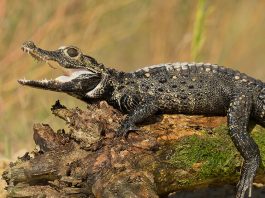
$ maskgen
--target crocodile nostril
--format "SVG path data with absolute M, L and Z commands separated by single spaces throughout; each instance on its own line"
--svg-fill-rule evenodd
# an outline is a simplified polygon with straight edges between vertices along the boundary
M 23 43 L 21 48 L 23 49 L 24 48 L 32 48 L 30 49 L 36 48 L 36 44 L 35 46 L 34 42 L 31 41 L 27 41 Z

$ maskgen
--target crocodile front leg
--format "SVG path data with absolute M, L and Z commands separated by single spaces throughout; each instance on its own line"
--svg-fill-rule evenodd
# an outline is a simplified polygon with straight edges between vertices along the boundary
M 241 175 L 240 180 L 237 186 L 236 198 L 243 198 L 248 189 L 248 197 L 251 197 L 252 191 L 252 187 L 253 179 L 259 166 L 260 162 L 260 153 L 257 145 L 251 137 L 247 130 L 251 109 L 251 98 L 244 94 L 240 94 L 231 101 L 230 106 L 228 110 L 228 125 L 231 137 L 236 147 L 244 159 L 243 165 L 241 171 Z
M 158 110 L 158 107 L 151 102 L 147 103 L 145 103 L 137 107 L 130 113 L 127 116 L 123 121 L 121 124 L 120 128 L 116 131 L 116 137 L 121 136 L 127 136 L 130 130 L 131 131 L 138 130 L 138 129 L 135 124 L 141 122 L 148 117 L 155 114 Z

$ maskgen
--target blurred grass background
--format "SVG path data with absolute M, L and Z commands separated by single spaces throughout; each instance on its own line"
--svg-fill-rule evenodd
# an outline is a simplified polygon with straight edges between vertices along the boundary
M 63 126 L 61 121 L 54 118 L 50 111 L 50 107 L 59 98 L 63 104 L 71 107 L 78 106 L 85 107 L 85 104 L 72 97 L 63 94 L 28 88 L 20 86 L 16 80 L 24 77 L 32 79 L 37 79 L 54 77 L 59 75 L 46 65 L 34 62 L 31 58 L 20 50 L 21 44 L 27 40 L 32 40 L 44 49 L 56 49 L 63 45 L 76 45 L 88 54 L 108 66 L 122 70 L 129 71 L 148 65 L 170 62 L 183 61 L 187 62 L 198 61 L 216 63 L 237 69 L 261 80 L 265 80 L 265 14 L 264 10 L 265 4 L 263 0 L 242 1 L 220 0 L 120 0 L 52 0 L 43 1 L 27 0 L 0 0 L 0 117 L 0 158 L 11 158 L 17 155 L 19 151 L 30 150 L 34 147 L 32 136 L 32 125 L 37 122 L 48 123 L 58 129 Z

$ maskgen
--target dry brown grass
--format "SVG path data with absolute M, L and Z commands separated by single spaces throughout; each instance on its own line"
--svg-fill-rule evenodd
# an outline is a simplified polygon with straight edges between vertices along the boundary
M 48 49 L 53 49 L 62 45 L 73 44 L 78 46 L 92 56 L 109 66 L 128 71 L 142 66 L 166 62 L 199 60 L 200 61 L 223 64 L 243 71 L 255 77 L 265 80 L 265 73 L 263 67 L 265 60 L 264 52 L 265 48 L 265 15 L 264 11 L 265 1 L 232 1 L 228 0 L 220 1 L 204 1 L 205 11 L 195 1 L 175 0 L 162 1 L 158 0 L 113 0 L 85 1 L 69 0 L 37 1 L 33 0 L 15 1 L 0 0 L 0 87 L 0 156 L 11 157 L 19 150 L 23 148 L 30 149 L 33 145 L 31 138 L 32 134 L 31 126 L 35 122 L 46 122 L 53 123 L 56 127 L 60 127 L 60 123 L 51 116 L 49 110 L 55 100 L 61 99 L 63 104 L 71 106 L 79 105 L 84 106 L 81 102 L 69 96 L 63 94 L 31 89 L 19 86 L 16 80 L 25 77 L 34 79 L 54 76 L 49 66 L 36 64 L 20 50 L 20 45 L 27 40 L 32 40 L 42 47 Z M 199 14 L 203 14 L 203 20 L 198 19 Z

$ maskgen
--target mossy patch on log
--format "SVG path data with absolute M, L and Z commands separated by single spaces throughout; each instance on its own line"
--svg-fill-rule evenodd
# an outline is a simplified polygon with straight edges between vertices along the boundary
M 186 136 L 180 139 L 175 144 L 175 152 L 171 157 L 169 161 L 174 167 L 193 173 L 191 178 L 186 178 L 183 180 L 179 180 L 191 187 L 200 183 L 203 185 L 207 183 L 207 180 L 216 180 L 212 182 L 217 184 L 223 180 L 227 180 L 228 177 L 230 177 L 231 181 L 237 181 L 240 175 L 240 168 L 242 164 L 243 160 L 239 153 L 236 149 L 228 133 L 228 129 L 226 125 L 222 125 L 209 131 L 207 130 L 201 130 L 196 134 L 190 136 Z M 259 147 L 261 153 L 262 159 L 262 164 L 259 171 L 265 171 L 264 165 L 265 163 L 265 129 L 258 125 L 251 132 L 252 136 L 255 140 Z
M 264 128 L 259 125 L 255 125 L 257 126 L 253 129 L 252 133 L 252 137 L 253 137 L 255 141 L 258 145 L 260 152 L 262 160 L 262 164 L 261 168 L 265 169 L 264 167 L 265 165 L 265 128 Z

